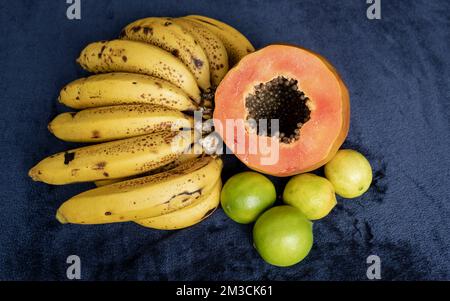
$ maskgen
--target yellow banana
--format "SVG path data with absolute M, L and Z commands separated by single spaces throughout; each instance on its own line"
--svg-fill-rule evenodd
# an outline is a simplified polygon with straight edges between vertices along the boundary
M 183 128 L 187 129 L 193 127 L 193 118 L 184 114 L 177 110 L 157 105 L 139 104 L 141 105 L 121 105 L 87 109 L 77 112 L 62 113 L 52 120 L 48 126 L 49 130 L 58 138 L 66 141 L 79 142 L 100 142 L 114 140 L 136 136 L 162 131 L 178 130 Z
M 190 161 L 174 169 L 158 174 L 117 183 L 89 190 L 73 197 L 61 205 L 57 212 L 56 217 L 61 223 L 95 224 L 130 221 L 153 217 L 172 212 L 184 207 L 188 206 L 203 195 L 209 193 L 219 178 L 222 166 L 221 160 L 210 157 L 202 157 L 196 160 Z
M 127 40 L 112 40 L 92 43 L 85 47 L 77 60 L 82 67 L 87 70 L 95 73 L 118 72 L 127 72 L 143 74 L 154 76 L 168 81 L 180 88 L 196 101 L 200 101 L 200 91 L 197 85 L 195 78 L 187 67 L 183 63 L 170 53 L 156 46 L 140 42 Z
M 173 230 L 185 228 L 192 226 L 202 221 L 211 215 L 219 205 L 220 201 L 220 194 L 222 186 L 221 180 L 219 179 L 209 194 L 204 195 L 190 205 L 176 211 L 159 216 L 135 221 L 138 224 L 145 227 L 164 230 Z
M 230 68 L 238 62 L 246 55 L 252 52 L 255 50 L 253 46 L 245 36 L 237 30 L 229 25 L 222 22 L 218 20 L 203 16 L 197 15 L 188 15 L 190 16 L 183 17 L 193 21 L 206 27 L 214 33 L 223 43 L 227 50 L 229 59 L 229 64 Z
M 125 178 L 120 178 L 112 179 L 102 180 L 94 181 L 94 183 L 97 187 L 101 187 L 116 183 L 131 179 L 134 177 L 127 177 Z M 140 175 L 136 176 L 139 177 L 139 176 Z
M 188 161 L 193 160 L 201 156 L 201 154 L 189 153 L 182 153 L 176 160 L 158 168 L 144 173 L 133 177 L 121 178 L 102 180 L 95 181 L 94 184 L 98 187 L 100 187 L 127 180 L 138 177 L 146 176 L 164 172 L 177 167 L 183 164 Z
M 181 89 L 167 81 L 154 77 L 142 74 L 115 72 L 113 73 L 100 74 L 78 79 L 66 85 L 61 91 L 59 97 L 59 101 L 69 107 L 76 109 L 114 105 L 147 103 L 148 104 L 162 105 L 183 111 L 195 111 L 197 108 L 197 104 L 193 102 L 185 92 Z
M 198 24 L 188 19 L 178 18 L 171 21 L 183 27 L 183 29 L 193 36 L 198 43 L 203 49 L 209 61 L 209 66 L 211 82 L 214 87 L 217 87 L 228 71 L 228 57 L 226 49 L 221 40 L 206 27 Z
M 30 170 L 29 174 L 33 180 L 58 185 L 78 182 L 93 181 L 104 179 L 125 177 L 143 173 L 150 170 L 155 169 L 173 161 L 191 145 L 193 139 L 191 131 L 184 131 L 176 132 L 169 131 L 165 132 L 159 132 L 147 135 L 93 145 L 59 153 L 46 158 L 40 162 Z
M 161 48 L 169 52 L 182 61 L 188 68 L 195 77 L 198 85 L 205 91 L 210 88 L 210 75 L 208 59 L 203 49 L 189 33 L 169 18 L 152 17 L 138 20 L 131 23 L 124 28 L 121 33 L 121 38 L 149 43 Z

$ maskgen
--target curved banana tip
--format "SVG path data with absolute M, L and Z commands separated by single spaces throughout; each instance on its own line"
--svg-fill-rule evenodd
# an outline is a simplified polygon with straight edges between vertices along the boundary
M 68 222 L 64 216 L 59 212 L 59 209 L 56 214 L 56 219 L 62 224 L 67 224 Z
M 29 170 L 28 176 L 32 178 L 33 181 L 40 181 L 39 175 L 40 173 L 40 171 L 36 170 L 34 166 L 33 168 Z
M 48 130 L 52 135 L 54 132 L 52 128 L 52 123 L 49 123 L 47 127 Z

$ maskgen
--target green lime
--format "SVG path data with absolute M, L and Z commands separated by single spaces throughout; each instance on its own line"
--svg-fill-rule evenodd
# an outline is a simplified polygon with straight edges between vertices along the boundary
M 276 199 L 276 191 L 272 182 L 264 176 L 255 172 L 242 172 L 231 177 L 224 185 L 221 194 L 221 205 L 226 214 L 234 221 L 245 224 L 255 221 L 260 214 L 269 207 L 272 206 Z
M 328 179 L 333 185 L 337 194 L 346 198 L 354 198 L 360 196 L 368 190 L 372 181 L 372 169 L 370 163 L 363 155 L 356 151 L 348 149 L 344 149 L 338 151 L 335 157 L 325 165 L 325 174 Z
M 291 178 L 284 189 L 283 198 L 284 202 L 287 204 L 297 208 L 310 220 L 316 220 L 325 217 L 333 209 L 336 204 L 336 198 L 333 185 L 326 179 L 314 174 L 306 173 L 304 174 L 298 175 Z
M 253 231 L 253 237 L 255 248 L 264 260 L 272 265 L 285 267 L 293 265 L 299 262 L 307 256 L 311 249 L 313 241 L 312 223 L 295 207 L 283 205 L 271 208 L 262 214 L 255 224 Z

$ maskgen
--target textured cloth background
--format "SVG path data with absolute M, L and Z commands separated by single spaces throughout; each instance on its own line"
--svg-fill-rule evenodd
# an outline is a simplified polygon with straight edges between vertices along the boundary
M 81 257 L 82 279 L 101 280 L 366 280 L 366 258 L 372 254 L 380 255 L 384 280 L 450 279 L 450 92 L 449 88 L 450 68 L 450 6 L 448 1 L 382 1 L 382 20 L 367 20 L 365 0 L 339 1 L 208 1 L 148 0 L 104 1 L 81 0 L 82 19 L 71 21 L 66 18 L 66 0 L 40 1 L 0 1 L 0 35 L 2 39 L 0 50 L 0 155 L 0 221 L 0 279 L 66 280 L 66 257 L 74 253 Z M 373 185 L 365 196 L 352 200 L 338 199 L 339 204 L 327 218 L 314 223 L 315 244 L 310 254 L 301 264 L 288 268 L 277 268 L 264 263 L 252 247 L 251 226 L 235 224 L 220 210 L 206 221 L 192 228 L 174 232 L 148 230 L 131 223 L 91 226 L 61 225 L 53 218 L 57 208 L 64 200 L 93 186 L 84 184 L 56 187 L 32 182 L 27 175 L 28 169 L 46 156 L 73 146 L 59 141 L 46 130 L 47 123 L 57 114 L 67 109 L 57 103 L 58 90 L 67 83 L 86 74 L 74 61 L 78 54 L 88 42 L 115 38 L 123 26 L 136 19 L 147 16 L 179 16 L 193 13 L 203 14 L 228 22 L 246 34 L 257 48 L 276 42 L 294 43 L 313 50 L 327 57 L 340 72 L 351 93 L 351 129 L 345 146 L 357 149 L 370 158 L 374 171 Z M 227 156 L 223 179 L 246 168 L 231 156 Z M 280 194 L 286 179 L 276 180 Z

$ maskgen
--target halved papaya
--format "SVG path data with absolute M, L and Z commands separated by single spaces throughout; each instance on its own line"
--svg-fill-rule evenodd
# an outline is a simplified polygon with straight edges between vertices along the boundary
M 218 87 L 215 94 L 214 122 L 216 130 L 227 145 L 242 162 L 252 169 L 275 176 L 288 176 L 314 170 L 331 160 L 347 136 L 350 119 L 350 107 L 348 90 L 333 66 L 323 57 L 308 50 L 296 46 L 284 45 L 270 45 L 245 57 L 227 74 Z M 278 121 L 278 125 L 270 120 Z M 271 155 L 275 160 L 268 159 Z

